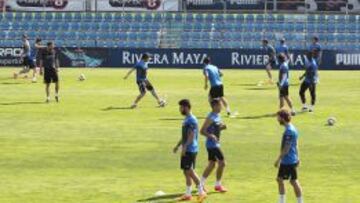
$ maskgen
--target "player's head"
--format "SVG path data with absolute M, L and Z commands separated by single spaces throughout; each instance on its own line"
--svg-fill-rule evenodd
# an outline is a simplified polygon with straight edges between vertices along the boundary
M 179 110 L 182 115 L 188 115 L 190 113 L 191 109 L 191 105 L 190 100 L 186 99 L 183 99 L 178 102 L 179 106 Z
M 38 37 L 39 38 L 36 38 L 35 42 L 38 43 L 39 43 L 43 40 L 42 39 Z
M 22 40 L 24 41 L 28 40 L 28 36 L 25 34 L 22 35 Z
M 286 42 L 285 38 L 281 38 L 280 41 L 281 44 L 285 44 L 285 40 Z
M 280 124 L 281 125 L 285 125 L 291 122 L 291 115 L 289 111 L 285 109 L 282 109 L 278 111 L 277 114 L 277 119 Z
M 210 102 L 211 107 L 213 112 L 218 113 L 222 112 L 221 111 L 222 107 L 220 100 L 221 99 L 212 99 Z
M 205 59 L 204 57 L 203 64 L 207 65 L 211 63 L 211 58 L 210 57 L 206 57 Z
M 284 53 L 280 53 L 278 56 L 278 60 L 281 64 L 282 63 L 286 61 L 286 55 Z
M 150 54 L 146 53 L 145 53 L 143 54 L 142 55 L 141 60 L 145 61 L 143 62 L 148 62 L 150 59 Z
M 49 50 L 53 50 L 54 48 L 54 43 L 52 41 L 48 41 L 50 42 L 47 42 L 47 49 Z
M 269 43 L 267 39 L 263 39 L 262 42 L 263 46 L 269 45 L 267 44 Z
M 314 43 L 317 43 L 319 40 L 320 39 L 316 36 L 315 35 L 312 39 L 313 44 Z

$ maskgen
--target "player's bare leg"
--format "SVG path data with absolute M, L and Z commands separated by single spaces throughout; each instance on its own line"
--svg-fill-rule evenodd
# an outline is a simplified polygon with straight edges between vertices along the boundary
M 183 172 L 185 177 L 186 183 L 186 190 L 185 194 L 181 197 L 180 198 L 179 200 L 183 201 L 187 201 L 192 199 L 192 185 L 191 170 L 184 170 L 184 172 Z
M 56 102 L 59 102 L 59 90 L 60 86 L 59 88 L 59 82 L 56 82 L 55 85 L 55 98 Z
M 291 99 L 287 96 L 285 97 L 284 98 L 287 104 L 291 110 L 291 113 L 293 117 L 296 113 L 294 109 L 293 110 L 293 105 Z
M 153 90 L 152 88 L 151 93 L 153 96 L 157 101 L 160 107 L 164 107 L 166 103 L 165 102 L 164 100 L 159 97 L 154 88 Z
M 271 84 L 273 84 L 273 80 L 272 73 L 271 72 L 272 68 L 270 64 L 269 63 L 266 67 L 266 70 L 269 80 L 268 82 Z
M 47 103 L 50 102 L 50 83 L 46 83 L 45 89 L 46 95 L 46 101 Z
M 139 93 L 141 94 L 137 96 L 134 102 L 131 106 L 131 108 L 136 108 L 138 103 L 139 101 L 140 103 L 140 100 L 144 97 L 146 93 Z
M 293 187 L 295 194 L 297 198 L 297 203 L 303 203 L 302 196 L 302 189 L 299 182 L 296 180 L 291 180 L 290 182 Z
M 285 203 L 285 187 L 283 179 L 278 177 L 277 179 L 279 194 L 279 203 Z
M 200 180 L 198 176 L 194 170 L 190 170 L 190 173 L 189 174 L 191 178 L 196 185 L 198 189 L 199 201 L 201 201 L 206 198 L 206 194 L 203 190 L 203 186 L 201 185 Z
M 228 102 L 225 97 L 221 97 L 220 99 L 222 103 L 226 110 L 228 116 L 232 115 L 231 114 L 230 106 L 229 106 Z
M 216 172 L 216 179 L 215 190 L 219 192 L 227 192 L 227 189 L 226 188 L 222 186 L 221 182 L 224 170 L 226 163 L 225 165 L 225 160 L 219 160 L 218 162 L 218 166 Z
M 206 180 L 211 173 L 215 167 L 216 163 L 215 161 L 209 161 L 208 165 L 205 169 L 202 175 L 201 182 L 201 184 L 205 192 L 206 192 L 205 185 Z
M 33 83 L 37 82 L 36 75 L 37 73 L 36 66 L 33 70 L 33 74 L 32 81 Z
M 280 102 L 279 107 L 281 110 L 284 106 L 284 102 L 285 104 L 284 99 L 284 97 L 280 97 L 279 100 Z
M 14 79 L 17 79 L 19 75 L 25 74 L 29 72 L 30 70 L 26 65 L 24 68 L 17 73 L 14 73 Z

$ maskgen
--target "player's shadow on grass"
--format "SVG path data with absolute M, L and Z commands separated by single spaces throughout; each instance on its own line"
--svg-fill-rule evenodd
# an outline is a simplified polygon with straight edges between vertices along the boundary
M 45 104 L 45 102 L 9 102 L 7 103 L 0 103 L 0 105 L 5 106 L 22 105 L 26 105 L 39 104 Z
M 3 85 L 16 85 L 23 84 L 25 83 L 15 82 L 3 82 L 1 83 L 0 84 Z
M 272 90 L 277 88 L 273 86 L 269 86 L 267 87 L 259 87 L 249 88 L 245 88 L 245 90 Z
M 176 193 L 174 194 L 169 194 L 160 196 L 156 196 L 144 199 L 137 200 L 137 202 L 150 202 L 155 201 L 159 203 L 165 203 L 182 202 L 176 199 L 179 198 L 184 194 L 182 193 Z M 215 192 L 208 192 L 207 195 L 219 194 L 221 193 Z M 192 192 L 193 196 L 196 195 L 196 191 Z M 194 197 L 195 199 L 198 197 Z
M 240 119 L 249 120 L 255 119 L 270 118 L 275 117 L 278 115 L 275 113 L 268 113 L 270 114 L 266 114 L 254 116 L 250 116 L 236 117 L 236 119 Z M 300 112 L 296 112 L 296 113 L 295 117 L 302 114 L 303 114 L 308 112 L 301 111 Z
M 109 107 L 101 109 L 102 111 L 106 111 L 119 110 L 130 110 L 133 108 L 129 107 L 117 107 L 109 106 Z

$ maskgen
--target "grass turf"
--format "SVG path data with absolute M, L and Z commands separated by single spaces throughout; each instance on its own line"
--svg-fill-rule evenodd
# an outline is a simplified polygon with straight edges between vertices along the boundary
M 127 81 L 122 80 L 126 70 L 120 69 L 61 69 L 61 103 L 44 104 L 44 87 L 42 83 L 33 84 L 28 80 L 20 79 L 14 80 L 9 77 L 15 69 L 7 69 L 1 68 L 0 73 L 0 201 L 5 203 L 92 202 L 173 202 L 176 197 L 184 191 L 184 179 L 179 166 L 179 154 L 175 155 L 171 152 L 174 145 L 180 137 L 180 130 L 182 119 L 178 112 L 177 101 L 182 98 L 190 98 L 193 104 L 193 113 L 198 116 L 201 124 L 209 109 L 207 102 L 207 92 L 203 90 L 203 78 L 200 70 L 166 70 L 154 69 L 150 70 L 150 79 L 161 95 L 166 95 L 169 104 L 165 109 L 158 108 L 149 93 L 140 104 L 138 109 L 132 110 L 127 109 L 138 92 L 133 76 Z M 300 114 L 294 118 L 294 122 L 300 133 L 300 149 L 302 164 L 299 170 L 299 180 L 303 185 L 305 203 L 360 203 L 360 188 L 359 127 L 360 72 L 351 71 L 322 71 L 321 76 L 321 83 L 318 87 L 318 103 L 314 113 Z M 266 77 L 265 71 L 224 70 L 225 92 L 233 110 L 237 110 L 239 114 L 237 118 L 230 119 L 223 117 L 229 129 L 222 135 L 222 145 L 228 163 L 225 173 L 223 183 L 230 191 L 225 194 L 210 193 L 206 201 L 214 203 L 231 202 L 277 202 L 277 185 L 275 181 L 277 170 L 272 166 L 279 151 L 282 128 L 271 115 L 278 107 L 276 86 L 256 86 L 258 80 Z M 301 72 L 291 71 L 292 84 L 290 94 L 298 110 L 300 106 L 298 94 L 299 85 L 297 79 Z M 199 136 L 200 148 L 196 170 L 200 175 L 206 164 L 207 155 L 204 146 L 204 137 Z M 296 202 L 291 186 L 287 184 L 287 202 Z M 338 121 L 334 127 L 326 126 L 326 119 L 334 115 Z M 82 83 L 76 80 L 80 73 L 84 73 L 88 79 Z M 154 197 L 154 193 L 161 190 L 168 194 L 158 198 Z M 208 180 L 208 188 L 212 190 L 214 174 Z

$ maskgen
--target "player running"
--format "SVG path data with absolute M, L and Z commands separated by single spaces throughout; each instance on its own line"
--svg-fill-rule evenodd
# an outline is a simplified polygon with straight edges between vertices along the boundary
M 278 58 L 279 64 L 280 62 L 279 75 L 278 82 L 277 84 L 279 89 L 280 109 L 282 109 L 283 108 L 285 104 L 284 103 L 286 102 L 291 110 L 291 114 L 294 115 L 296 114 L 295 110 L 293 109 L 293 105 L 291 100 L 289 97 L 289 70 L 288 63 L 286 60 L 286 56 L 283 54 L 279 54 Z
M 43 49 L 40 62 L 40 75 L 44 74 L 44 82 L 46 86 L 46 103 L 50 102 L 50 85 L 51 83 L 55 83 L 55 98 L 56 102 L 59 102 L 59 79 L 58 75 L 59 67 L 59 63 L 55 49 L 54 43 L 53 42 L 49 42 L 47 43 L 47 47 L 44 51 Z
M 220 71 L 218 67 L 212 64 L 211 65 L 211 61 L 210 57 L 206 57 L 203 62 L 204 64 L 203 75 L 204 73 L 205 82 L 204 89 L 207 90 L 208 88 L 208 82 L 209 80 L 211 86 L 209 94 L 209 101 L 211 101 L 218 98 L 222 103 L 226 109 L 227 115 L 230 116 L 231 114 L 230 106 L 229 106 L 228 102 L 224 96 L 224 90 L 223 83 L 221 78 L 223 74 Z
M 274 68 L 275 68 L 277 64 L 276 57 L 276 51 L 274 47 L 269 44 L 268 40 L 264 39 L 263 41 L 262 39 L 262 44 L 264 51 L 265 49 L 266 54 L 268 57 L 269 58 L 268 61 L 265 66 L 266 66 L 266 71 L 268 75 L 269 80 L 269 84 L 273 84 L 273 79 L 271 71 L 273 67 Z
M 302 110 L 305 111 L 313 112 L 316 100 L 316 85 L 318 81 L 318 66 L 316 61 L 314 58 L 314 52 L 307 52 L 307 56 L 305 59 L 305 64 L 306 72 L 298 79 L 302 80 L 304 79 L 304 80 L 301 85 L 299 92 L 300 97 L 303 105 Z M 306 101 L 305 93 L 307 89 L 309 89 L 311 97 L 311 106 L 309 107 L 307 106 Z
M 322 53 L 322 47 L 319 42 L 319 38 L 316 36 L 314 36 L 312 40 L 312 44 L 309 46 L 308 51 L 314 53 L 315 57 L 314 58 L 318 65 L 322 64 L 321 63 Z
M 285 127 L 285 132 L 283 133 L 281 145 L 280 154 L 276 160 L 274 166 L 279 169 L 278 172 L 277 179 L 279 191 L 279 203 L 285 203 L 285 189 L 284 180 L 290 179 L 290 182 L 294 189 L 295 194 L 297 198 L 297 203 L 303 203 L 302 194 L 302 190 L 299 182 L 297 179 L 297 168 L 300 164 L 298 144 L 298 133 L 295 127 L 291 123 L 291 117 L 290 113 L 286 110 L 282 109 L 277 114 L 277 119 L 279 123 Z
M 35 63 L 31 53 L 31 48 L 30 43 L 26 34 L 24 34 L 22 38 L 23 44 L 23 51 L 22 55 L 24 68 L 20 71 L 18 73 L 14 73 L 14 79 L 18 78 L 20 76 L 18 75 L 27 74 L 30 70 L 33 70 L 33 75 L 32 82 L 36 82 L 36 72 Z M 24 76 L 27 77 L 26 75 Z
M 160 107 L 165 107 L 166 103 L 166 101 L 165 100 L 160 98 L 156 92 L 154 88 L 150 82 L 147 78 L 148 65 L 150 58 L 149 54 L 145 53 L 146 54 L 143 54 L 140 61 L 136 63 L 134 67 L 131 69 L 129 71 L 124 78 L 125 81 L 128 78 L 132 72 L 136 70 L 136 81 L 139 88 L 140 93 L 137 97 L 134 102 L 131 106 L 131 108 L 136 108 L 138 103 L 145 95 L 147 90 L 150 91 L 153 96 L 157 101 Z
M 227 127 L 222 121 L 220 115 L 222 107 L 219 99 L 213 99 L 211 102 L 212 113 L 211 111 L 205 121 L 201 129 L 201 134 L 206 137 L 206 146 L 208 153 L 208 165 L 204 171 L 201 180 L 201 184 L 205 191 L 205 182 L 208 177 L 211 173 L 215 167 L 217 162 L 218 165 L 216 172 L 216 176 L 215 191 L 222 192 L 227 192 L 227 190 L 221 183 L 224 170 L 225 166 L 225 159 L 222 151 L 220 147 L 220 137 L 221 131 L 226 129 Z
M 206 196 L 206 194 L 203 190 L 202 186 L 201 186 L 199 178 L 195 170 L 196 157 L 198 152 L 198 123 L 197 119 L 191 112 L 191 105 L 189 100 L 185 99 L 179 101 L 179 110 L 182 115 L 185 116 L 182 127 L 182 137 L 172 151 L 176 153 L 181 145 L 181 168 L 185 176 L 186 182 L 186 191 L 184 195 L 179 199 L 183 201 L 187 201 L 192 199 L 192 181 L 197 185 L 199 197 L 199 200 L 203 200 Z

